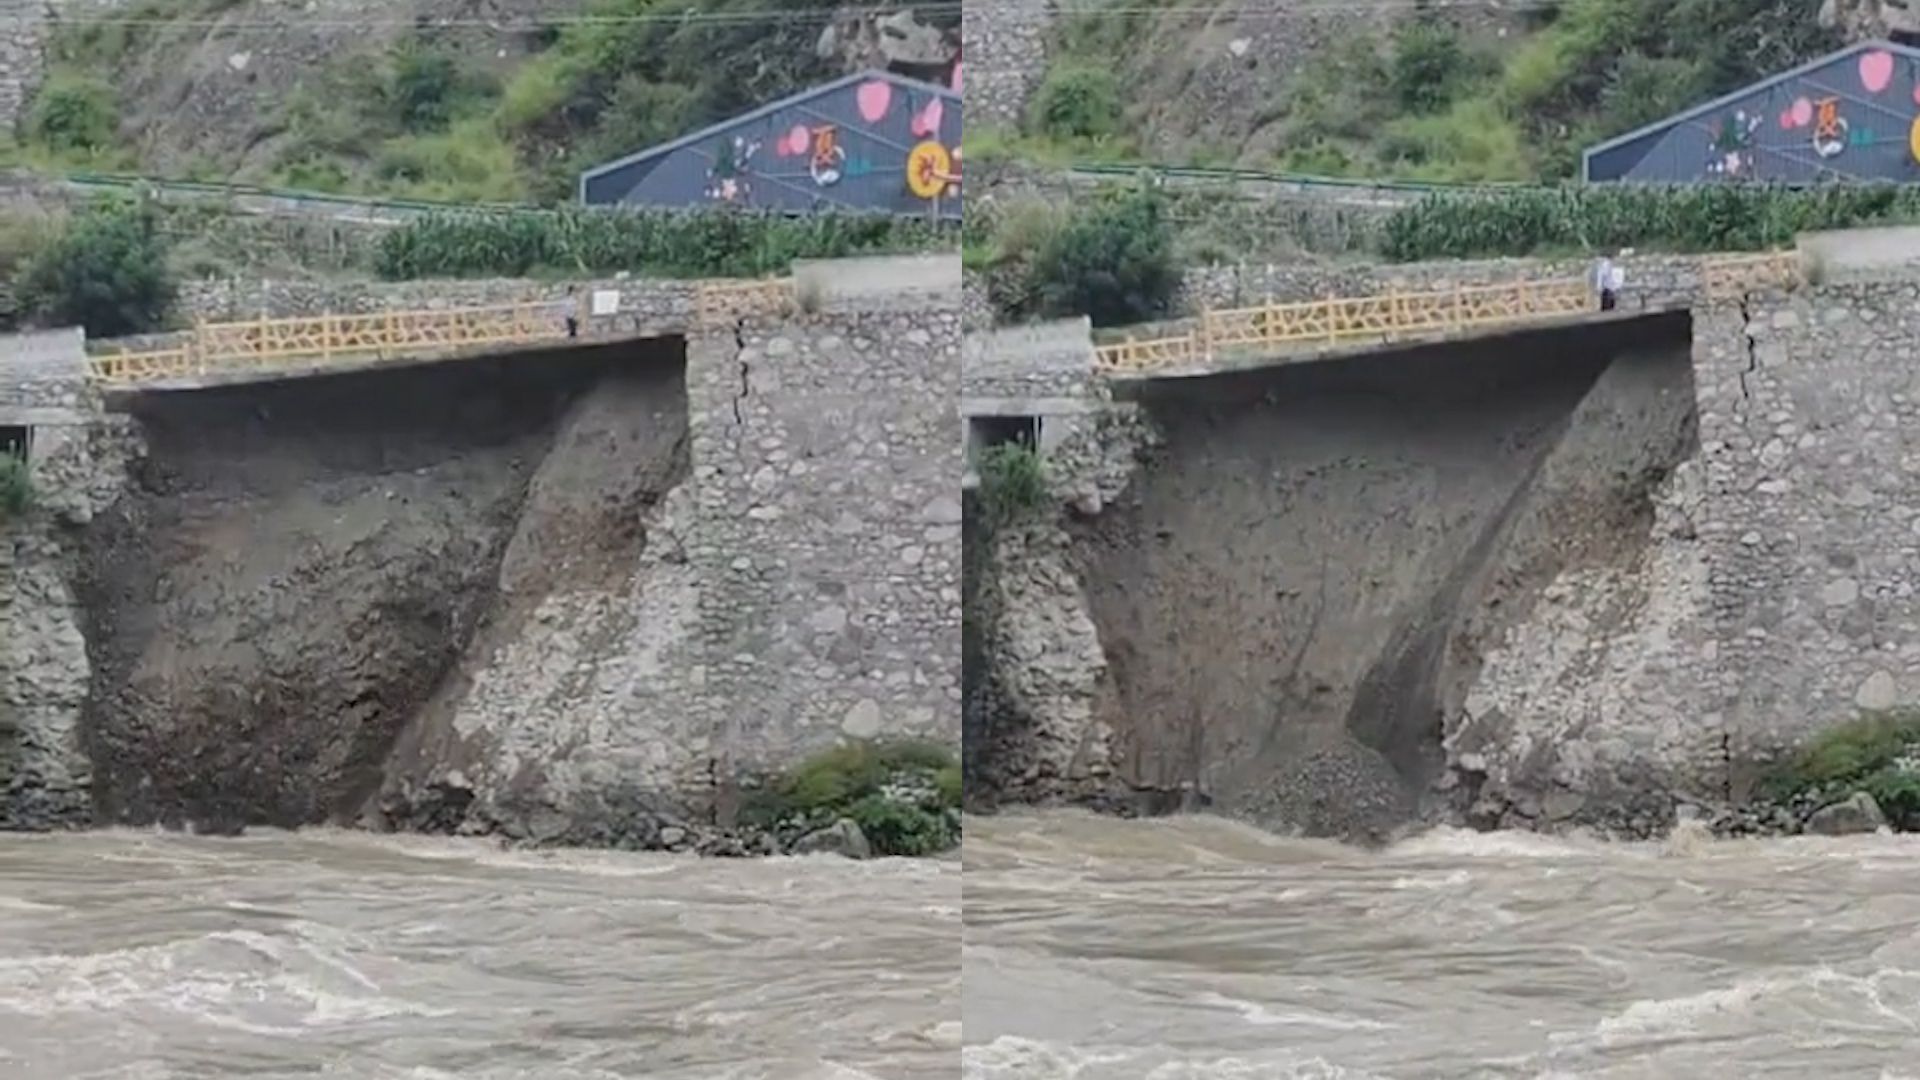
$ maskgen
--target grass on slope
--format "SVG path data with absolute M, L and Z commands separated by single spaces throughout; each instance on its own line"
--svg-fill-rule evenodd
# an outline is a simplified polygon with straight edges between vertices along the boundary
M 843 7 L 837 0 L 597 0 L 582 19 L 536 32 L 531 57 L 503 74 L 493 57 L 422 28 L 395 45 L 340 55 L 310 76 L 260 125 L 260 143 L 274 147 L 272 164 L 235 179 L 341 193 L 485 201 L 565 201 L 580 169 L 716 121 L 838 74 L 838 60 L 815 49 L 826 15 Z M 114 78 L 132 56 L 192 47 L 185 32 L 166 25 L 215 15 L 241 0 L 142 0 L 124 22 L 95 22 L 63 28 L 55 35 L 52 76 L 31 108 L 21 144 L 6 155 L 16 163 L 138 170 L 140 162 L 128 152 Z M 207 170 L 226 178 L 235 163 L 209 162 Z
M 1241 164 L 1295 172 L 1445 181 L 1501 181 L 1563 178 L 1573 174 L 1581 148 L 1840 47 L 1840 36 L 1822 28 L 1796 0 L 1570 0 L 1538 15 L 1517 43 L 1472 38 L 1433 16 L 1417 15 L 1387 36 L 1352 36 L 1314 55 L 1292 78 L 1263 121 L 1280 125 L 1279 156 Z M 1147 50 L 1167 47 L 1168 31 L 1194 22 L 1155 23 L 1153 9 L 1134 0 L 1106 0 L 1112 11 L 1090 11 L 1062 20 L 1055 37 L 1055 62 L 1037 91 L 1016 152 L 1042 160 L 1119 154 L 1148 140 L 1140 126 L 1144 103 L 1128 101 L 1118 72 Z M 1233 130 L 1183 164 L 1214 164 L 1233 159 L 1248 132 Z

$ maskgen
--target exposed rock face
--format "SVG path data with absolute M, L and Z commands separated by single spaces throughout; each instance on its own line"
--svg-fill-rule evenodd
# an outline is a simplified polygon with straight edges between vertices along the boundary
M 1817 15 L 1819 26 L 1838 30 L 1850 40 L 1909 38 L 1920 34 L 1920 11 L 1905 0 L 1823 0 Z
M 842 818 L 832 826 L 802 836 L 793 844 L 793 854 L 832 853 L 855 859 L 864 859 L 872 857 L 871 845 L 857 824 L 850 819 Z
M 837 61 L 835 65 L 852 72 L 867 69 L 891 70 L 943 86 L 950 81 L 952 67 L 959 57 L 960 45 L 957 30 L 922 22 L 917 11 L 909 9 L 876 15 L 870 10 L 843 13 L 823 30 L 815 48 L 819 56 Z

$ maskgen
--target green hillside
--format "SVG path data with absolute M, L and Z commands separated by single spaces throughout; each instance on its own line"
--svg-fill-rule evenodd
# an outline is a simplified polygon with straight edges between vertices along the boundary
M 1552 180 L 1572 175 L 1583 147 L 1844 45 L 1840 35 L 1817 24 L 1814 5 L 1786 0 L 1571 0 L 1558 6 L 1526 6 L 1494 23 L 1469 21 L 1467 14 L 1499 15 L 1499 9 L 1389 8 L 1290 65 L 1271 63 L 1223 73 L 1218 45 L 1240 32 L 1235 21 L 1253 22 L 1232 0 L 1156 4 L 1110 0 L 1107 7 L 1067 16 L 1056 27 L 1052 61 L 1021 132 L 982 133 L 982 141 L 1039 159 L 1155 160 L 1180 164 L 1220 164 L 1331 175 L 1462 181 Z M 1248 25 L 1245 40 L 1258 40 L 1258 25 Z

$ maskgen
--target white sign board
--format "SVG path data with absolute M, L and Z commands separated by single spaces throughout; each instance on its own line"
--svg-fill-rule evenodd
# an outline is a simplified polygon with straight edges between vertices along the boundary
M 597 290 L 592 294 L 591 303 L 591 313 L 595 316 L 605 316 L 617 313 L 619 309 L 620 293 L 616 290 Z

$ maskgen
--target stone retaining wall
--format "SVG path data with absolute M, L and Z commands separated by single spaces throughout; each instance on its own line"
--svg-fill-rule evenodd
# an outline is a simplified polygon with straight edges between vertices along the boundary
M 969 119 L 973 124 L 1000 127 L 1017 127 L 1024 115 L 1028 98 L 1044 74 L 1047 58 L 1047 34 L 1056 15 L 1051 0 L 986 0 L 966 5 L 963 17 L 963 34 L 965 65 L 965 90 Z

